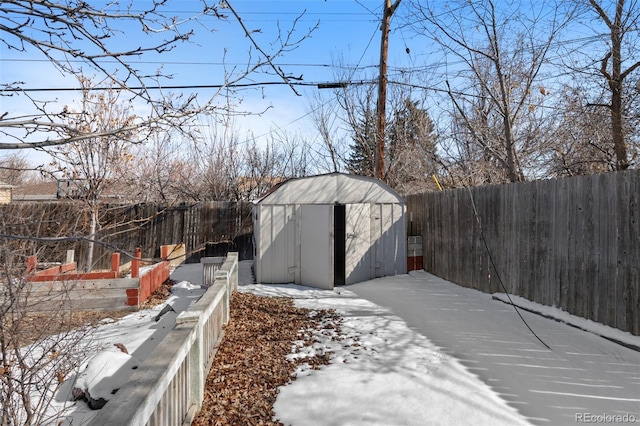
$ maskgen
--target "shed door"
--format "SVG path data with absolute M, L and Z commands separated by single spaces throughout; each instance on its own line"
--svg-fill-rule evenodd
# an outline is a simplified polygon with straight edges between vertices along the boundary
M 372 278 L 371 273 L 371 242 L 370 238 L 371 216 L 371 208 L 369 204 L 346 204 L 346 247 L 345 272 L 346 284 L 350 284 L 368 280 Z
M 334 250 L 333 260 L 334 264 L 334 285 L 337 286 L 346 284 L 345 278 L 346 244 L 346 206 L 343 204 L 335 204 L 333 212 L 334 228 L 334 236 L 333 240 Z
M 300 280 L 297 284 L 324 289 L 333 289 L 333 274 L 332 253 L 333 245 L 331 240 L 333 225 L 331 205 L 300 205 Z

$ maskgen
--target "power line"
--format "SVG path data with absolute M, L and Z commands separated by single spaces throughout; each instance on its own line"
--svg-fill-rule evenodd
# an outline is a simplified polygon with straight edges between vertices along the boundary
M 289 82 L 279 81 L 226 84 L 194 85 L 149 86 L 126 87 L 129 91 L 151 90 L 207 89 L 238 88 L 250 88 L 254 87 L 291 85 L 303 87 L 314 87 L 318 89 L 324 89 L 345 88 L 349 86 L 374 85 L 378 83 L 375 79 L 368 80 L 337 81 L 315 82 L 305 82 L 293 81 Z M 83 90 L 96 91 L 118 90 L 118 88 L 110 87 L 96 87 L 84 89 L 76 87 L 58 88 L 19 88 L 9 87 L 4 89 L 0 89 L 0 96 L 5 92 L 15 93 L 26 92 L 79 92 Z M 480 98 L 476 94 L 442 88 L 432 85 L 425 85 L 389 80 L 388 84 L 453 95 L 469 98 Z M 563 111 L 564 107 L 557 107 L 536 103 L 533 104 L 536 108 Z
M 356 85 L 375 84 L 371 81 L 362 80 L 360 81 L 338 82 L 316 82 L 282 81 L 257 82 L 245 83 L 221 84 L 171 85 L 143 86 L 129 86 L 120 89 L 131 91 L 153 90 L 201 89 L 241 88 L 284 85 L 309 86 L 320 88 L 330 88 L 343 87 L 349 85 Z M 0 89 L 0 93 L 5 92 L 77 92 L 85 90 L 90 91 L 97 91 L 120 90 L 118 87 L 102 86 L 97 86 L 89 88 L 71 87 L 47 88 L 30 88 L 8 87 Z
M 132 61 L 128 62 L 133 65 L 138 65 L 142 64 L 149 65 L 180 65 L 191 66 L 195 65 L 210 66 L 246 66 L 247 62 L 218 62 L 196 61 Z M 277 62 L 278 66 L 312 67 L 319 68 L 327 68 L 358 69 L 377 68 L 379 65 L 340 65 L 320 63 L 283 63 Z M 0 63 L 7 62 L 40 63 L 50 63 L 51 59 L 21 58 L 0 58 Z M 117 64 L 121 63 L 115 60 L 101 60 L 95 62 L 102 64 L 106 64 L 110 63 Z M 87 63 L 83 60 L 77 59 L 75 60 L 65 60 L 65 63 Z
M 336 82 L 314 83 L 308 85 L 314 85 L 319 89 L 343 88 L 349 85 L 355 85 L 376 84 L 377 82 L 373 80 L 371 81 L 362 80 L 358 82 L 351 81 L 355 72 L 360 66 L 360 64 L 371 45 L 374 38 L 378 31 L 376 26 L 365 48 L 356 65 L 351 72 L 347 81 L 343 82 Z M 311 115 L 331 102 L 336 102 L 336 97 L 331 97 L 330 99 L 322 103 L 315 108 L 301 116 L 282 126 L 277 126 L 277 130 L 282 130 L 283 128 L 295 123 Z M 247 143 L 253 140 L 265 137 L 271 135 L 276 130 L 270 130 L 269 132 L 247 139 L 240 143 Z M 298 84 L 302 85 L 300 81 L 292 84 Z M 284 84 L 284 82 L 277 82 L 280 84 Z M 364 66 L 368 68 L 372 66 Z M 372 67 L 378 67 L 376 65 Z

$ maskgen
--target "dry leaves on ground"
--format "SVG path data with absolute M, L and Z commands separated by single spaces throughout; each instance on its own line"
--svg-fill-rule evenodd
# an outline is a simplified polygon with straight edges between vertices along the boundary
M 15 326 L 19 337 L 18 346 L 25 346 L 44 339 L 53 335 L 69 333 L 75 330 L 81 329 L 85 327 L 96 327 L 103 319 L 110 318 L 115 320 L 132 313 L 129 311 L 103 311 L 99 312 L 91 311 L 79 311 L 75 312 L 63 311 L 56 311 L 58 312 L 25 314 L 14 319 L 16 322 Z
M 161 304 L 165 303 L 167 299 L 171 296 L 171 289 L 176 283 L 176 281 L 168 279 L 159 286 L 147 299 L 147 300 L 140 305 L 140 310 L 150 309 Z
M 303 341 L 306 347 L 314 343 L 313 330 L 331 329 L 332 335 L 340 334 L 340 317 L 332 310 L 313 311 L 295 307 L 292 298 L 257 296 L 253 294 L 234 292 L 231 304 L 231 317 L 207 379 L 203 406 L 193 422 L 193 426 L 216 425 L 282 425 L 273 419 L 274 413 L 272 408 L 277 396 L 277 388 L 296 378 L 291 375 L 299 364 L 306 363 L 315 368 L 329 363 L 329 353 L 318 353 L 314 356 L 293 361 L 286 359 L 297 342 Z

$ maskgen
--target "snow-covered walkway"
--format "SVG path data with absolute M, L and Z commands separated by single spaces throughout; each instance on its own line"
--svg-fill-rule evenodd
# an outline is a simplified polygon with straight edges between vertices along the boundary
M 445 353 L 459 360 L 482 381 L 532 423 L 539 424 L 560 425 L 582 423 L 622 423 L 629 420 L 640 422 L 640 353 L 593 334 L 529 312 L 520 311 L 532 330 L 552 349 L 547 348 L 532 335 L 517 315 L 513 307 L 493 299 L 491 295 L 461 287 L 419 270 L 406 276 L 382 278 L 352 285 L 344 288 L 363 298 L 389 309 L 404 320 L 412 330 L 425 336 Z M 640 338 L 629 335 L 628 339 L 640 344 Z
M 294 426 L 487 425 L 573 425 L 583 423 L 617 423 L 640 422 L 640 353 L 600 337 L 608 334 L 640 348 L 640 338 L 577 318 L 568 318 L 584 328 L 596 330 L 593 334 L 526 311 L 520 311 L 531 327 L 552 349 L 547 348 L 529 332 L 512 307 L 484 293 L 461 287 L 421 271 L 401 276 L 382 278 L 331 290 L 321 290 L 304 286 L 254 284 L 249 260 L 239 264 L 239 290 L 263 295 L 292 297 L 298 306 L 312 309 L 334 309 L 342 315 L 341 336 L 329 333 L 314 336 L 313 351 L 331 351 L 332 363 L 317 370 L 301 369 L 296 380 L 281 388 L 274 406 L 275 416 L 285 424 Z M 112 323 L 102 325 L 96 332 L 96 338 L 105 346 L 122 343 L 142 360 L 165 332 L 173 327 L 176 312 L 169 312 L 158 323 L 153 320 L 161 306 L 150 310 L 137 312 Z M 179 313 L 202 293 L 202 264 L 189 264 L 176 269 L 171 276 L 178 284 L 170 302 Z M 69 403 L 65 397 L 55 409 L 68 406 L 66 425 L 86 424 L 93 414 L 83 402 Z M 566 312 L 528 302 L 528 308 L 539 309 L 549 316 L 568 321 Z

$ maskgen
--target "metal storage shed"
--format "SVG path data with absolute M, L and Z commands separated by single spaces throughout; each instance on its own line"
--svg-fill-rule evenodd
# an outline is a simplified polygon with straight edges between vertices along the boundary
M 336 173 L 287 180 L 274 187 L 265 195 L 254 203 L 254 266 L 257 283 L 293 283 L 325 289 L 331 289 L 336 285 L 350 284 L 378 277 L 406 273 L 406 205 L 404 199 L 384 183 L 373 178 Z

